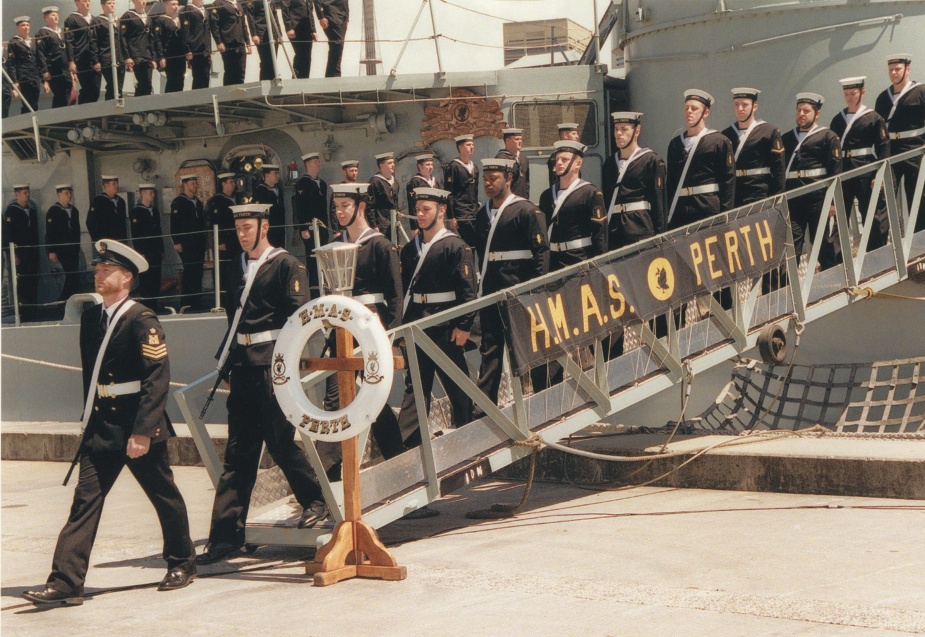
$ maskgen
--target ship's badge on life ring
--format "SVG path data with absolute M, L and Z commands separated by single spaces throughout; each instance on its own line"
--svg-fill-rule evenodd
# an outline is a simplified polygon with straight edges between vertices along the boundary
M 283 354 L 275 354 L 274 357 L 272 381 L 274 385 L 281 385 L 288 382 L 289 378 L 286 374 L 287 367 Z

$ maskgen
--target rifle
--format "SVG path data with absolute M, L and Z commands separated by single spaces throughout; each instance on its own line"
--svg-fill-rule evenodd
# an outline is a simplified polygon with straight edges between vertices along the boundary
M 75 468 L 79 462 L 81 451 L 83 444 L 87 437 L 87 431 L 89 427 L 89 423 L 82 433 L 79 444 L 63 482 L 61 486 L 67 486 L 70 478 Z
M 200 413 L 200 419 L 204 419 L 216 392 L 221 383 L 226 379 L 230 370 L 230 366 L 228 360 L 231 358 L 226 356 L 224 364 L 217 369 L 218 373 L 215 384 L 213 386 Z

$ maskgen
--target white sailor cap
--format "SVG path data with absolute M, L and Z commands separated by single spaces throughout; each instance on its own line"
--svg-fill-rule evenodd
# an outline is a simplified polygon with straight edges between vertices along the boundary
M 515 164 L 514 160 L 499 158 L 486 158 L 481 160 L 483 171 L 494 171 L 509 172 L 513 171 Z
M 315 151 L 306 153 L 301 156 L 301 160 L 304 162 L 308 161 L 312 159 L 320 158 L 320 153 Z
M 748 87 L 737 87 L 730 90 L 734 99 L 751 99 L 756 102 L 761 91 L 759 89 Z
M 341 168 L 344 169 L 354 167 L 358 167 L 360 162 L 357 160 L 346 160 L 341 162 Z
M 58 6 L 51 5 L 49 6 L 43 7 L 41 10 L 43 14 L 44 15 L 48 13 L 54 12 L 58 12 L 60 11 Z
M 855 77 L 844 78 L 839 80 L 843 90 L 846 90 L 860 88 L 864 88 L 866 76 L 859 76 Z
M 153 191 L 156 190 L 156 185 L 153 183 L 142 183 L 138 185 L 138 191 L 149 190 Z
M 22 190 L 30 190 L 30 184 L 26 183 L 22 183 L 18 184 L 14 184 L 13 187 L 14 192 Z
M 908 65 L 912 63 L 912 55 L 908 53 L 896 53 L 888 56 L 887 61 L 888 65 L 900 63 Z
M 695 100 L 704 104 L 707 108 L 711 108 L 714 102 L 713 96 L 706 92 L 698 89 L 689 89 L 684 92 L 684 101 Z
M 448 191 L 442 189 L 425 187 L 421 187 L 413 189 L 414 200 L 419 201 L 423 200 L 428 201 L 433 201 L 440 204 L 446 204 L 451 193 Z
M 24 16 L 18 16 L 14 18 L 14 24 L 18 25 L 19 24 L 23 22 L 30 22 L 31 24 L 31 20 L 29 16 L 28 16 L 22 15 Z
M 115 175 L 108 175 L 104 174 L 100 176 L 103 183 L 113 181 L 119 181 L 119 177 Z
M 92 263 L 111 263 L 125 268 L 130 271 L 135 275 L 147 271 L 149 267 L 147 260 L 139 253 L 130 247 L 118 241 L 104 238 L 97 241 L 94 243 L 98 255 L 93 258 Z
M 220 182 L 230 179 L 234 179 L 236 177 L 235 173 L 231 172 L 225 172 L 217 174 L 217 181 Z
M 560 132 L 575 130 L 577 130 L 580 124 L 573 122 L 565 122 L 557 124 L 557 130 Z
M 55 185 L 55 189 L 57 193 L 58 192 L 65 190 L 73 191 L 73 188 L 72 184 L 68 183 L 63 183 L 65 184 L 59 184 Z
M 390 151 L 374 155 L 374 157 L 377 162 L 377 164 L 389 159 L 394 159 L 395 153 Z
M 431 161 L 435 159 L 434 155 L 430 153 L 418 155 L 415 158 L 418 164 L 427 161 Z
M 457 146 L 462 143 L 468 141 L 474 141 L 474 135 L 470 134 L 466 134 L 455 137 L 454 140 Z
M 272 164 L 264 163 L 260 169 L 264 172 L 279 171 L 281 167 L 277 164 Z
M 517 136 L 523 134 L 523 128 L 516 128 L 510 127 L 512 128 L 506 128 L 502 129 L 502 137 Z
M 229 207 L 232 212 L 234 220 L 255 218 L 260 219 L 269 218 L 270 204 L 252 203 L 235 205 Z
M 643 113 L 639 112 L 620 111 L 611 113 L 611 117 L 614 124 L 628 123 L 636 125 L 640 124 Z
M 561 152 L 570 152 L 578 155 L 582 157 L 587 148 L 586 146 L 577 141 L 569 140 L 562 140 L 554 142 L 554 150 L 552 154 L 553 156 Z
M 797 104 L 806 103 L 813 105 L 817 110 L 821 108 L 824 103 L 824 97 L 818 94 L 809 92 L 803 92 L 796 95 L 796 100 Z
M 354 183 L 338 184 L 333 184 L 329 187 L 331 188 L 333 197 L 351 197 L 356 198 L 367 195 L 369 183 L 361 182 L 352 182 Z
M 181 176 L 181 183 L 185 183 L 191 181 L 197 181 L 198 183 L 198 175 L 194 174 L 187 174 L 189 175 L 185 175 Z

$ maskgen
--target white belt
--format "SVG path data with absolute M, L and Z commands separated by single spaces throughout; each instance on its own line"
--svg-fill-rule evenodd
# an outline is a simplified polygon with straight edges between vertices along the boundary
M 641 210 L 651 210 L 651 204 L 647 201 L 639 201 L 621 204 L 614 205 L 613 210 L 616 213 L 620 213 Z
M 681 196 L 689 196 L 719 192 L 719 185 L 715 183 L 692 187 L 682 188 L 681 191 Z
M 844 156 L 848 158 L 859 157 L 864 156 L 875 155 L 875 151 L 874 147 L 867 147 L 869 148 L 853 149 L 844 151 Z
M 750 176 L 771 174 L 770 167 L 763 167 L 761 168 L 739 169 L 735 171 L 737 177 L 743 177 Z
M 120 383 L 113 383 L 105 385 L 101 384 L 97 384 L 97 395 L 101 398 L 107 398 L 138 393 L 141 391 L 141 384 L 139 380 Z
M 384 303 L 384 297 L 382 293 L 370 293 L 368 294 L 364 294 L 352 297 L 353 299 L 360 303 L 364 305 L 374 305 L 380 303 Z
M 412 298 L 413 302 L 423 304 L 432 304 L 443 303 L 451 301 L 455 301 L 457 298 L 455 291 L 451 291 L 447 292 L 444 292 L 421 294 L 416 293 L 412 294 Z
M 531 250 L 509 250 L 511 251 L 490 252 L 488 256 L 488 261 L 503 261 L 529 259 L 534 258 Z
M 565 242 L 554 243 L 550 243 L 550 248 L 552 251 L 559 252 L 569 250 L 574 250 L 591 246 L 593 241 L 590 237 L 586 237 Z
M 795 179 L 813 177 L 823 177 L 827 175 L 827 172 L 825 168 L 817 168 L 814 169 L 791 171 L 787 173 L 786 178 L 789 179 Z
M 269 330 L 269 331 L 247 334 L 238 333 L 236 336 L 237 343 L 246 346 L 275 341 L 279 337 L 280 330 Z
M 925 134 L 925 127 L 907 131 L 895 132 L 890 132 L 888 136 L 892 139 L 905 139 L 919 136 Z

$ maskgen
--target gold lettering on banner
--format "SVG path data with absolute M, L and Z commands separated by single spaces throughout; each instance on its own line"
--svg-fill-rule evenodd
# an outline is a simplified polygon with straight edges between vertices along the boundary
M 589 332 L 589 324 L 591 315 L 596 317 L 599 326 L 604 326 L 605 320 L 600 311 L 598 303 L 589 284 L 583 284 L 581 287 L 583 329 L 585 333 Z
M 736 264 L 738 264 L 738 270 L 742 270 L 743 266 L 738 251 L 738 239 L 735 231 L 731 230 L 724 233 L 725 242 L 727 250 L 727 258 L 730 275 L 736 273 Z
M 749 226 L 744 226 L 740 228 L 740 232 L 745 240 L 745 243 L 748 254 L 750 266 L 755 266 L 755 261 L 749 236 L 751 229 Z
M 564 309 L 561 294 L 556 293 L 555 298 L 547 298 L 547 302 L 550 312 L 552 321 L 556 334 L 556 342 L 557 344 L 568 339 L 570 334 L 566 318 L 565 307 Z
M 761 224 L 756 224 L 756 235 L 757 235 L 763 258 L 766 263 L 770 261 L 774 253 L 773 244 L 773 239 L 768 220 L 764 219 L 762 222 L 764 226 L 765 234 L 762 234 L 762 229 Z
M 625 313 L 626 305 L 624 295 L 619 291 L 620 287 L 618 277 L 614 274 L 609 274 L 607 278 L 608 282 L 608 289 L 610 298 L 615 302 L 610 304 L 610 314 L 611 318 L 616 319 L 620 318 Z
M 703 262 L 704 259 L 702 249 L 698 242 L 691 242 L 690 249 L 691 255 L 696 276 L 696 281 L 697 285 L 702 285 L 702 279 L 699 267 Z
M 714 269 L 714 263 L 716 260 L 716 256 L 710 246 L 717 244 L 718 242 L 718 237 L 713 236 L 711 237 L 707 237 L 704 241 L 704 248 L 706 253 L 709 272 L 712 279 L 717 279 L 722 277 L 723 275 L 722 271 Z
M 541 331 L 544 335 L 544 349 L 548 349 L 551 344 L 551 336 L 540 308 L 536 305 L 536 311 L 530 307 L 526 308 L 530 316 L 530 323 L 532 350 L 534 353 L 538 352 L 537 336 Z

